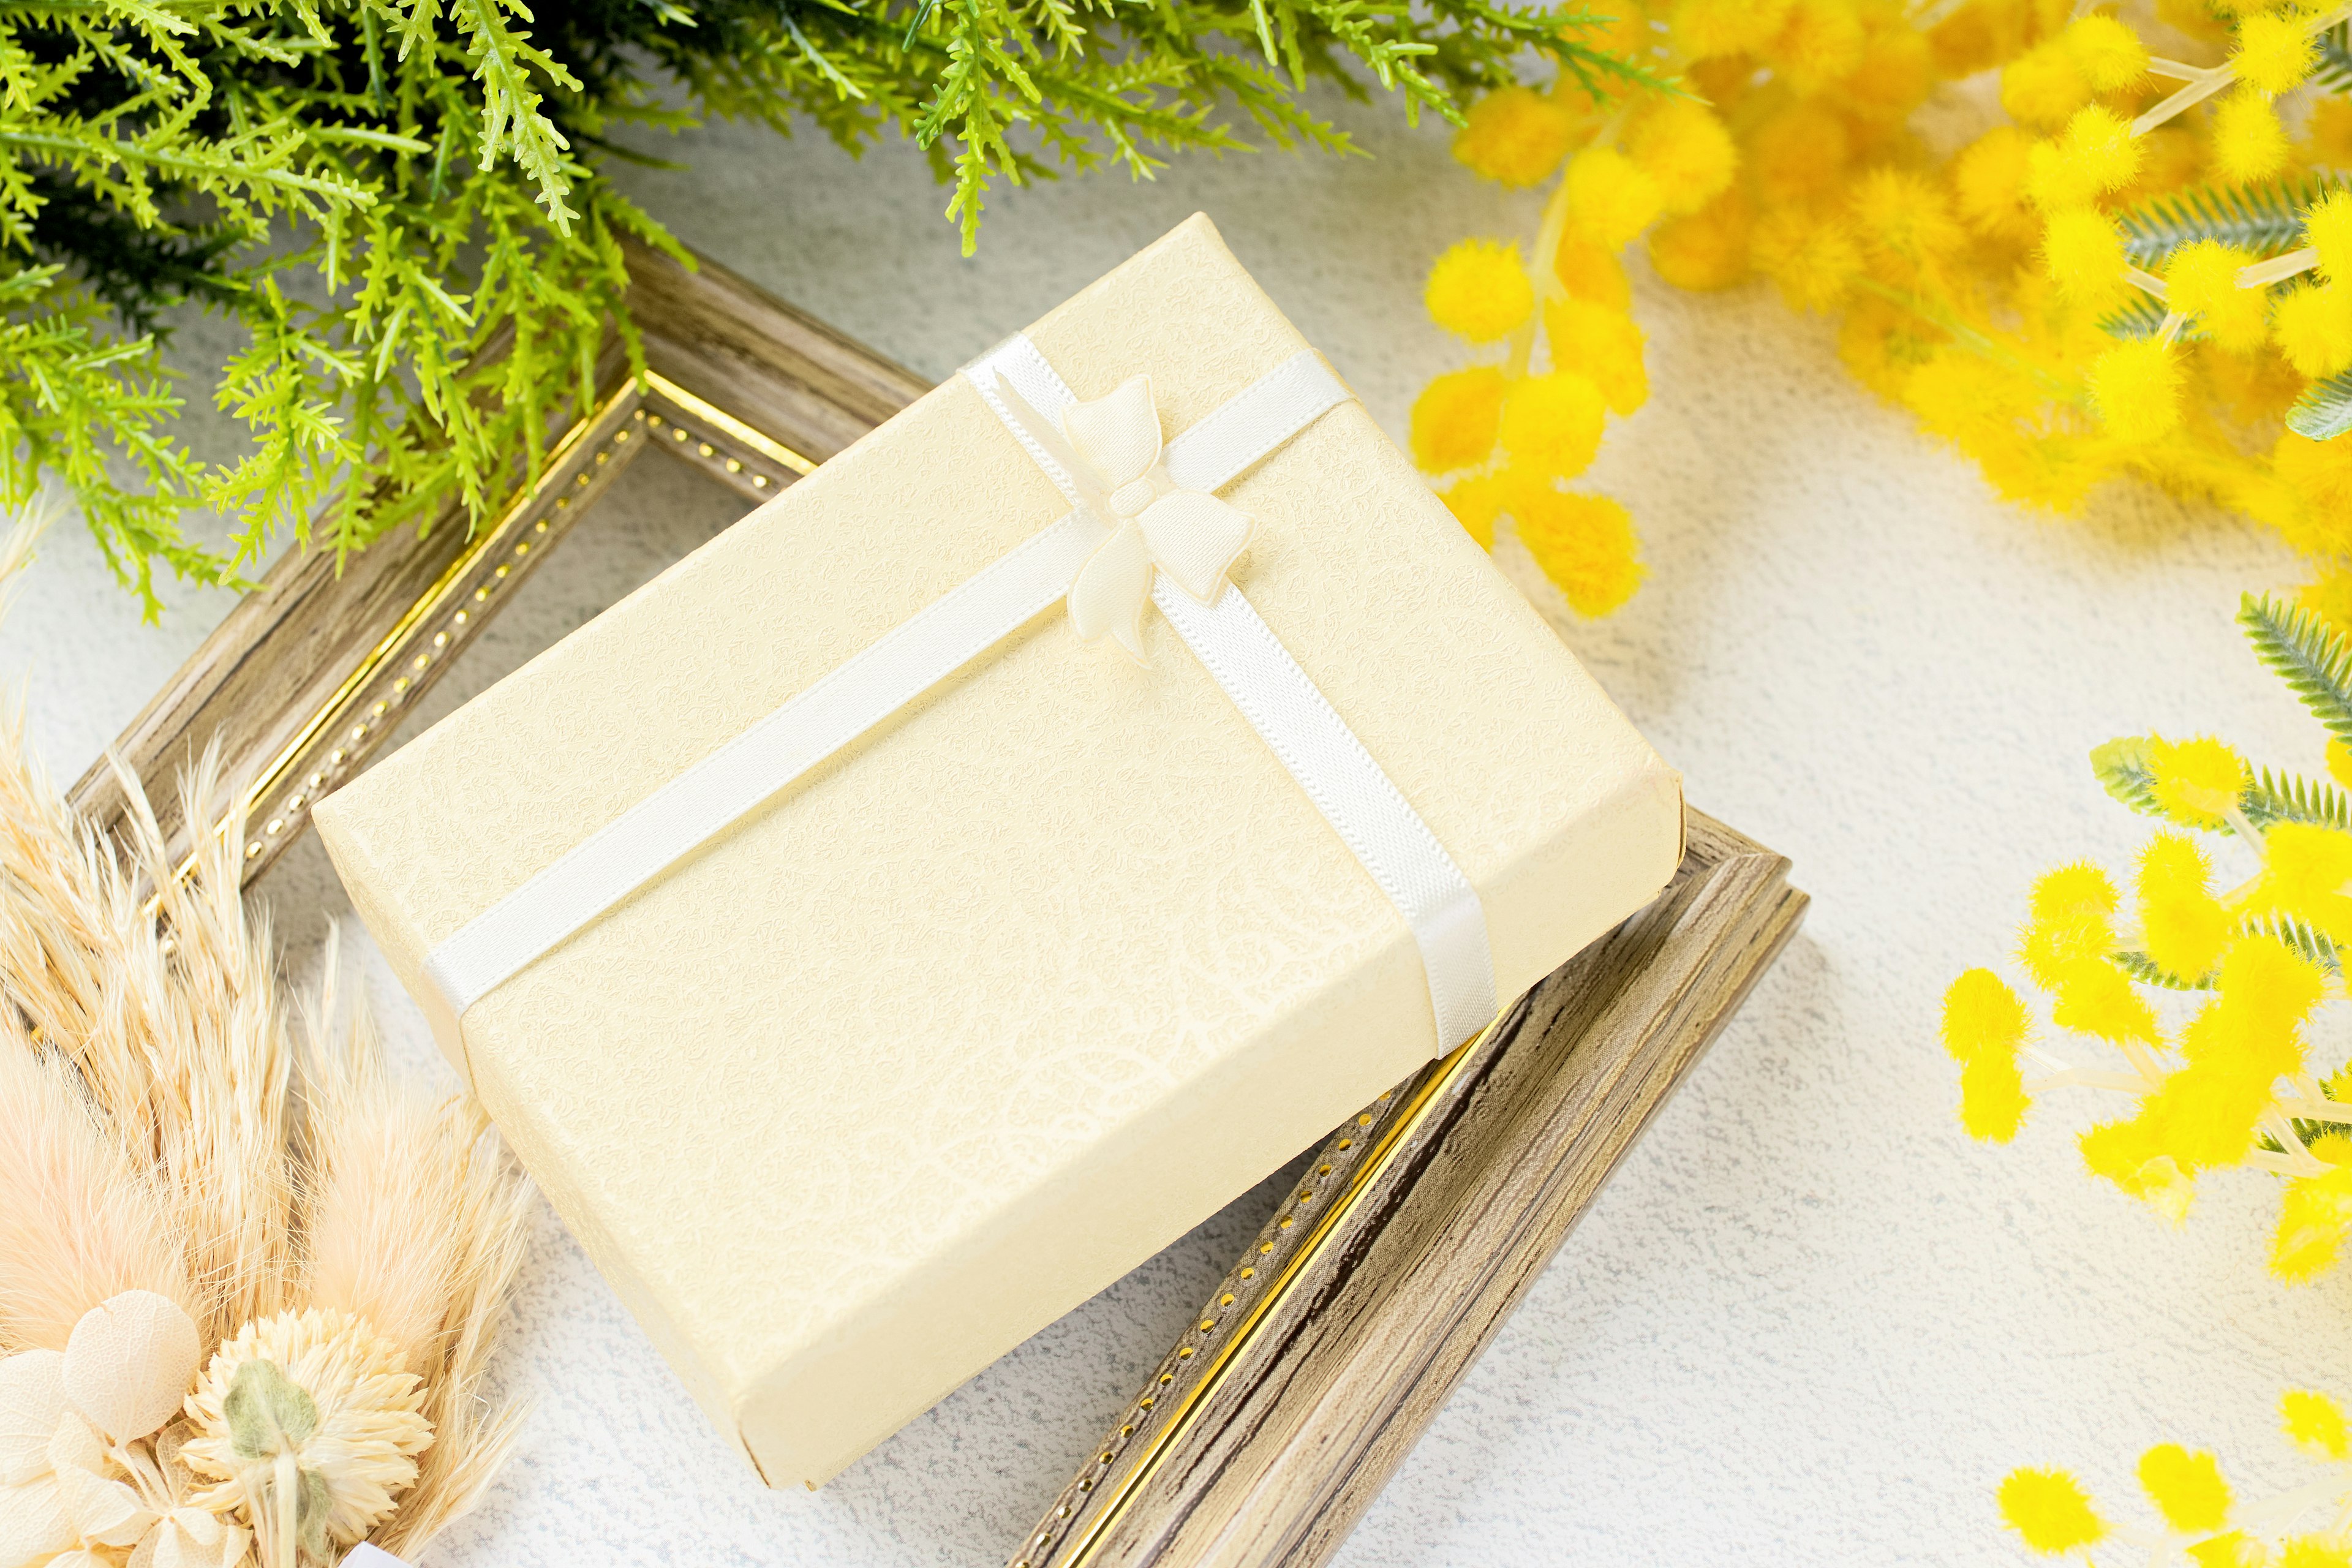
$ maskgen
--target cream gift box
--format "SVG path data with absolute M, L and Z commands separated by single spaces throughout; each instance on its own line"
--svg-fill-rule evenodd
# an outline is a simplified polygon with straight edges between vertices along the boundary
M 1071 503 L 973 378 L 960 375 L 318 805 L 317 826 L 362 916 L 517 1154 L 707 1411 L 772 1485 L 819 1484 L 1003 1352 L 1160 1249 L 1443 1048 L 1415 928 L 1163 615 L 1143 616 L 1141 664 L 1050 607 L 462 1008 L 446 995 L 435 954 L 773 711 L 1064 517 Z M 1477 894 L 1497 997 L 1511 998 L 1653 897 L 1679 858 L 1680 784 L 1425 487 L 1360 404 L 1332 405 L 1217 492 L 1255 523 L 1233 582 Z M 1303 341 L 1197 216 L 1037 323 L 1025 336 L 1080 399 L 1106 395 L 1140 372 L 1171 437 L 1301 357 Z

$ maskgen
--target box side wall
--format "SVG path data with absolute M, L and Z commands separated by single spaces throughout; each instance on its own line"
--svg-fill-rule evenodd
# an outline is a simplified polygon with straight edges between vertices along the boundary
M 771 1485 L 820 1485 L 1042 1327 L 1114 1283 L 1300 1150 L 1310 1147 L 1370 1098 L 1362 1083 L 1398 1083 L 1428 1058 L 1397 1018 L 1426 1016 L 1427 993 L 1417 953 L 1403 932 L 1374 963 L 1307 1014 L 1272 1027 L 1250 1053 L 1232 1058 L 1156 1112 L 1103 1138 L 1080 1160 L 829 1335 L 748 1388 L 736 1416 L 742 1442 Z M 1567 947 L 1538 968 L 1524 944 L 1497 969 L 1506 1005 L 1662 890 L 1679 862 L 1685 814 L 1678 774 L 1662 763 L 1638 773 L 1569 831 L 1506 868 L 1480 889 L 1483 900 Z M 1583 901 L 1538 913 L 1525 905 L 1558 898 L 1566 877 L 1607 884 L 1619 896 L 1606 908 Z M 922 1356 L 904 1353 L 913 1342 L 928 1346 Z
M 1534 845 L 1481 881 L 1479 892 L 1493 929 L 1509 935 L 1495 943 L 1497 994 L 1515 999 L 1663 890 L 1679 866 L 1683 848 L 1685 807 L 1680 773 L 1660 763 L 1636 773 L 1565 833 Z M 1604 884 L 1618 895 L 1607 903 L 1562 898 L 1561 889 L 1581 882 Z
M 753 1462 L 741 1439 L 733 1413 L 737 1396 L 714 1362 L 699 1355 L 658 1291 L 643 1273 L 622 1239 L 614 1236 L 594 1204 L 584 1201 L 576 1171 L 541 1161 L 531 1171 L 533 1181 L 575 1240 L 716 1428 L 748 1462 Z M 503 1126 L 502 1109 L 515 1104 L 515 1089 L 503 1079 L 499 1058 L 490 1054 L 481 1060 L 477 1091 L 486 1109 Z
M 741 1440 L 772 1486 L 819 1486 L 1045 1326 L 1108 1288 L 1351 1117 L 1381 1091 L 1361 1085 L 1398 1083 L 1428 1059 L 1411 1031 L 1393 1026 L 1400 1012 L 1426 1017 L 1427 992 L 1411 940 L 1402 933 L 1378 963 L 1321 1000 L 1309 1016 L 1285 1021 L 1152 1111 L 1104 1138 L 1025 1199 L 936 1257 L 836 1331 L 746 1388 L 738 1413 Z
M 495 1055 L 485 1061 L 478 1075 L 465 1045 L 460 1024 L 422 973 L 426 948 L 394 901 L 382 898 L 374 856 L 381 847 L 361 833 L 355 833 L 330 795 L 318 805 L 313 822 L 352 903 L 396 975 L 426 1016 L 437 1044 L 465 1083 L 502 1127 L 507 1123 L 497 1108 L 513 1103 L 513 1089 L 502 1079 Z M 532 1180 L 717 1428 L 749 1462 L 733 1417 L 733 1397 L 696 1357 L 654 1291 L 648 1289 L 562 1163 L 529 1163 Z

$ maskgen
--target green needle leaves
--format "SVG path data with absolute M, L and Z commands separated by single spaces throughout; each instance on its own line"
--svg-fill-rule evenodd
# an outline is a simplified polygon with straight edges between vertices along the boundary
M 1635 69 L 1587 39 L 1601 19 L 1583 9 L 1479 0 L 0 0 L 0 505 L 23 505 L 46 480 L 70 487 L 114 570 L 156 614 L 155 564 L 198 582 L 235 582 L 282 536 L 348 552 L 395 527 L 428 525 L 454 502 L 475 521 L 500 505 L 587 396 L 608 333 L 635 360 L 621 239 L 676 247 L 599 170 L 623 126 L 677 130 L 710 115 L 791 129 L 812 121 L 852 152 L 890 131 L 928 149 L 970 250 L 991 185 L 1110 164 L 1147 179 L 1175 152 L 1245 150 L 1251 130 L 1276 146 L 1350 151 L 1345 133 L 1301 106 L 1300 89 L 1318 79 L 1361 97 L 1365 79 L 1453 119 L 1458 96 L 1506 84 L 1528 50 L 1547 51 L 1586 81 Z M 217 465 L 197 460 L 176 436 L 184 394 L 164 368 L 157 326 L 187 303 L 232 318 L 245 336 L 209 392 L 250 434 L 250 450 Z M 179 522 L 193 509 L 226 517 L 233 532 L 225 552 L 194 543 Z

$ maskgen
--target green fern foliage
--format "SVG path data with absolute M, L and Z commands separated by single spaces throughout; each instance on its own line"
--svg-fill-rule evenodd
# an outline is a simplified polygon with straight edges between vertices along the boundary
M 2152 295 L 2135 290 L 2126 301 L 2098 321 L 2099 329 L 2109 336 L 2123 339 L 2144 339 L 2155 337 L 2168 319 L 2164 301 Z M 2204 335 L 2197 322 L 2192 321 L 2178 331 L 2176 341 L 2196 341 Z
M 2201 188 L 2161 196 L 2117 215 L 2127 257 L 2135 266 L 2158 269 L 2178 247 L 2200 239 L 2214 239 L 2262 257 L 2284 252 L 2303 244 L 2305 210 L 2344 184 L 2342 178 L 2307 174 L 2255 186 Z
M 2282 914 L 2249 921 L 2247 931 L 2271 935 L 2327 973 L 2340 977 L 2344 972 L 2340 950 L 2331 938 L 2303 920 Z
M 2242 596 L 2239 620 L 2262 661 L 2281 677 L 2336 740 L 2352 745 L 2352 647 L 2315 611 L 2250 593 Z
M 2154 773 L 2147 761 L 2147 752 L 2154 737 L 2130 736 L 2115 738 L 2093 749 L 2089 756 L 2095 775 L 2111 796 L 2140 815 L 2161 817 L 2167 816 L 2154 791 Z
M 1457 119 L 1460 97 L 1507 83 L 1537 53 L 1589 85 L 1648 77 L 1588 41 L 1601 16 L 1535 0 L 590 0 L 535 7 L 509 0 L 0 0 L 0 504 L 21 504 L 50 479 L 69 486 L 113 567 L 156 611 L 155 567 L 200 582 L 232 581 L 278 536 L 349 551 L 396 526 L 430 521 L 454 498 L 477 520 L 497 505 L 584 396 L 610 338 L 634 357 L 622 240 L 676 247 L 604 174 L 625 126 L 683 127 L 706 115 L 820 128 L 851 151 L 895 133 L 927 148 L 969 250 L 993 185 L 1108 166 L 1147 178 L 1175 152 L 1272 144 L 1349 152 L 1347 135 L 1303 107 L 1300 89 L 1318 79 L 1361 96 L 1363 75 L 1420 111 Z M 166 370 L 161 323 L 188 304 L 230 318 L 243 339 L 210 395 L 249 432 L 251 450 L 231 464 L 200 462 L 174 435 L 184 393 Z M 180 524 L 197 507 L 235 520 L 226 552 L 194 544 Z M 322 537 L 309 532 L 331 493 Z
M 2263 831 L 2281 823 L 2308 824 L 2352 832 L 2352 800 L 2335 785 L 2263 769 L 2247 769 L 2237 805 L 2251 826 Z M 2155 737 L 2136 736 L 2115 739 L 2094 749 L 2091 759 L 2095 775 L 2111 796 L 2138 814 L 2162 819 L 2177 826 L 2210 831 L 2210 826 L 2168 812 L 2155 792 L 2147 753 Z
M 2177 991 L 2213 991 L 2219 988 L 2216 981 L 2210 975 L 2186 979 L 2161 968 L 2146 952 L 2136 950 L 2122 950 L 2110 954 L 2110 959 L 2134 981 Z
M 2290 822 L 2352 831 L 2352 802 L 2334 784 L 2317 783 L 2296 775 L 2274 774 L 2267 767 L 2254 771 L 2241 795 L 2241 810 L 2257 829 L 2265 830 L 2275 825 Z
M 2330 440 L 2352 431 L 2352 370 L 2311 384 L 2285 416 L 2286 426 L 2296 434 L 2315 441 Z
M 2258 657 L 2290 687 L 2335 739 L 2352 744 L 2352 644 L 2314 612 L 2265 595 L 2243 595 L 2238 618 Z M 2244 770 L 2238 800 L 2239 813 L 2261 833 L 2281 824 L 2304 824 L 2352 832 L 2352 797 L 2334 784 L 2250 766 Z M 2168 809 L 2157 790 L 2149 756 L 2157 737 L 2126 735 L 2100 744 L 2089 754 L 2095 774 L 2110 795 L 2133 811 L 2186 827 L 2212 831 L 2212 824 L 2182 817 Z
M 2284 914 L 2248 918 L 2236 927 L 2242 933 L 2271 936 L 2325 973 L 2340 979 L 2344 973 L 2343 952 L 2331 938 L 2303 920 Z M 2220 988 L 2216 974 L 2184 977 L 2163 969 L 2143 951 L 2123 949 L 2108 956 L 2135 981 L 2177 991 L 2214 991 Z
M 2333 940 L 2304 920 L 2283 914 L 2245 919 L 2237 928 L 2242 933 L 2271 936 L 2326 973 L 2340 979 L 2345 972 L 2342 952 Z M 2220 988 L 2216 974 L 2184 977 L 2163 969 L 2143 951 L 2123 949 L 2108 956 L 2135 981 L 2177 991 L 2214 991 Z
M 2317 37 L 2319 64 L 2308 82 L 2323 90 L 2336 92 L 2352 92 L 2352 23 L 2339 22 L 2323 31 Z

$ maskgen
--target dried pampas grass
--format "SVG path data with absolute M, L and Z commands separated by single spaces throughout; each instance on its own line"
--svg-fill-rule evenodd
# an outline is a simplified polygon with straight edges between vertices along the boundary
M 371 1021 L 361 1012 L 341 1032 L 333 1028 L 336 940 L 331 934 L 324 968 L 328 979 L 306 1012 L 306 1155 L 304 1165 L 309 1301 L 365 1321 L 403 1350 L 408 1365 L 441 1369 L 425 1385 L 422 1412 L 437 1436 L 420 1457 L 416 1484 L 372 1539 L 396 1555 L 413 1552 L 478 1498 L 514 1440 L 519 1411 L 490 1412 L 480 1389 L 509 1287 L 521 1261 L 530 1194 L 513 1176 L 478 1105 L 468 1098 L 434 1099 L 385 1072 Z
M 321 985 L 296 1007 L 278 983 L 268 922 L 243 907 L 236 852 L 243 824 L 203 840 L 192 868 L 174 867 L 136 780 L 122 777 L 134 809 L 119 847 L 76 818 L 26 751 L 21 700 L 0 702 L 0 1385 L 48 1389 L 47 1364 L 102 1308 L 186 1321 L 201 1352 L 186 1413 L 109 1451 L 95 1482 L 123 1488 L 122 1523 L 58 1549 L 118 1560 L 116 1535 L 144 1528 L 151 1557 L 204 1550 L 224 1568 L 257 1558 L 262 1568 L 331 1563 L 361 1534 L 395 1554 L 411 1554 L 477 1500 L 516 1438 L 518 1412 L 490 1406 L 483 1382 L 526 1236 L 529 1194 L 470 1099 L 436 1096 L 388 1074 L 364 1010 L 341 1005 L 331 940 Z M 421 1447 L 403 1436 L 399 1465 L 347 1472 L 276 1427 L 229 1430 L 221 1392 L 273 1346 L 302 1344 L 323 1326 L 365 1350 L 368 1377 L 345 1388 L 302 1390 L 300 1367 L 340 1365 L 332 1355 L 267 1369 L 271 1400 L 425 1432 Z M 0 584 L 28 557 L 34 526 L 19 526 L 0 546 Z M 183 784 L 188 821 L 213 792 L 209 756 Z M 89 1412 L 36 1403 L 39 1417 L 78 1431 Z M 189 1443 L 206 1461 L 201 1478 L 178 1458 Z M 125 1361 L 120 1377 L 153 1377 L 153 1367 Z
M 154 1185 L 92 1117 L 71 1069 L 55 1059 L 43 1060 L 21 1037 L 0 1040 L 0 1192 L 8 1195 L 0 1207 L 0 1352 L 38 1348 L 63 1352 L 74 1328 L 89 1308 L 128 1289 L 150 1289 L 189 1308 L 193 1303 L 185 1262 Z

